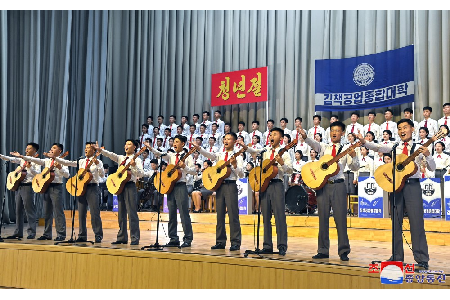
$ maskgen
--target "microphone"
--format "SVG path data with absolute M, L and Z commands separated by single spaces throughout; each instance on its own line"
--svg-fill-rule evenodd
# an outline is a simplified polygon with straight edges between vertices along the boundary
M 397 142 L 393 145 L 392 150 L 393 152 L 395 148 L 399 146 L 399 142 Z

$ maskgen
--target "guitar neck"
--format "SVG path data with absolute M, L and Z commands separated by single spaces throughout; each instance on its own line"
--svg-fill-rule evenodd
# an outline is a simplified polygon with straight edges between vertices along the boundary
M 422 145 L 420 146 L 427 147 L 433 143 L 434 141 L 439 139 L 448 134 L 444 128 L 442 128 L 431 138 L 425 143 Z M 406 165 L 413 161 L 420 153 L 418 148 L 414 153 L 409 156 L 402 164 Z
M 221 169 L 222 169 L 229 166 L 231 163 L 231 159 L 233 159 L 237 158 L 240 154 L 244 152 L 245 150 L 242 148 L 241 150 L 231 156 L 230 159 L 227 160 L 223 165 L 218 168 Z
M 135 154 L 132 159 L 126 164 L 123 170 L 123 171 L 127 171 L 131 165 L 131 160 L 135 160 L 135 159 L 143 153 L 147 148 L 146 146 L 145 146 L 141 148 L 139 152 L 135 153 Z
M 298 141 L 296 140 L 298 139 L 294 139 L 293 141 L 280 150 L 279 151 L 277 155 L 281 156 L 280 157 L 287 151 L 296 145 Z M 269 164 L 264 168 L 266 169 L 272 166 L 276 163 L 276 160 L 274 159 L 269 162 Z
M 90 171 L 90 168 L 95 161 L 97 157 L 102 153 L 98 152 L 97 152 L 94 157 L 93 157 L 85 168 L 82 174 L 84 176 L 88 171 L 89 169 Z

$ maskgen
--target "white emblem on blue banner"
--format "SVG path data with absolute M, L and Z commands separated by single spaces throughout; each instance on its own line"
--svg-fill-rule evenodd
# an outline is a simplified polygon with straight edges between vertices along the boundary
M 367 86 L 371 83 L 373 82 L 375 76 L 375 72 L 373 67 L 370 64 L 366 63 L 362 63 L 357 66 L 354 70 L 353 75 L 353 80 L 357 86 Z

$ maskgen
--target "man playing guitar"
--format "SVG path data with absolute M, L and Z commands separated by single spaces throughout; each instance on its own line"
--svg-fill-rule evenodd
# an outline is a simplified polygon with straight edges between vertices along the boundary
M 186 175 L 189 174 L 195 175 L 195 170 L 192 157 L 187 157 L 184 163 L 182 160 L 184 154 L 186 156 L 185 146 L 187 139 L 185 136 L 179 135 L 175 135 L 173 147 L 176 153 L 171 152 L 165 153 L 159 151 L 151 147 L 149 143 L 146 144 L 149 150 L 154 154 L 160 157 L 167 156 L 169 164 L 178 165 L 181 171 L 181 177 L 175 184 L 174 188 L 167 196 L 167 203 L 169 211 L 169 218 L 168 231 L 170 240 L 166 247 L 179 247 L 180 243 L 177 231 L 177 208 L 179 211 L 184 234 L 182 247 L 190 247 L 193 239 L 193 234 L 191 220 L 189 213 L 189 202 L 186 184 Z
M 330 178 L 323 188 L 316 190 L 319 220 L 318 253 L 311 258 L 316 259 L 322 259 L 329 258 L 329 248 L 330 244 L 329 235 L 329 227 L 330 203 L 333 210 L 333 215 L 336 225 L 338 236 L 338 253 L 342 261 L 349 261 L 348 255 L 350 252 L 350 248 L 347 230 L 347 196 L 346 186 L 344 182 L 344 168 L 347 164 L 352 171 L 357 171 L 359 167 L 359 162 L 355 151 L 351 150 L 348 154 L 343 157 L 337 162 L 339 167 L 338 173 Z M 342 151 L 344 147 L 341 143 L 341 139 L 345 132 L 345 126 L 341 121 L 336 121 L 330 125 L 330 137 L 331 143 L 320 143 L 308 137 L 305 131 L 301 130 L 302 137 L 304 138 L 306 143 L 321 156 L 330 155 L 335 157 Z
M 420 171 L 421 167 L 421 162 L 425 159 L 428 170 L 433 171 L 436 169 L 436 164 L 428 148 L 420 145 L 413 142 L 412 138 L 414 131 L 414 123 L 409 119 L 401 119 L 397 124 L 398 134 L 401 140 L 396 152 L 398 154 L 404 154 L 410 156 L 416 151 L 421 153 L 415 157 L 414 163 L 417 165 L 417 172 L 411 176 L 406 180 L 404 188 L 396 192 L 395 199 L 397 209 L 397 213 L 393 216 L 400 226 L 395 226 L 394 239 L 394 252 L 396 257 L 391 257 L 390 260 L 399 261 L 404 261 L 404 256 L 402 234 L 402 230 L 404 207 L 408 212 L 410 227 L 413 253 L 415 261 L 418 262 L 418 266 L 428 270 L 429 256 L 427 242 L 424 227 L 424 213 L 421 186 L 420 181 L 421 175 Z M 360 140 L 362 144 L 368 148 L 377 152 L 391 153 L 392 147 L 365 141 L 360 132 L 357 136 Z
M 86 169 L 92 159 L 96 160 L 92 163 L 88 171 L 93 175 L 92 180 L 87 185 L 85 194 L 79 197 L 78 198 L 79 226 L 79 234 L 76 242 L 83 242 L 87 241 L 87 228 L 86 224 L 87 210 L 88 204 L 90 209 L 92 228 L 95 235 L 95 243 L 101 243 L 103 238 L 102 221 L 100 215 L 100 209 L 98 202 L 100 192 L 99 185 L 100 178 L 104 178 L 105 174 L 102 161 L 94 158 L 95 150 L 93 146 L 94 142 L 86 142 L 85 147 L 85 158 L 79 160 L 79 169 Z M 75 167 L 77 166 L 77 161 L 70 161 L 56 157 L 55 161 L 61 164 L 61 165 Z
M 31 184 L 33 177 L 41 171 L 41 167 L 35 163 L 27 162 L 25 160 L 18 158 L 5 156 L 0 154 L 0 159 L 14 163 L 19 165 L 16 171 L 22 170 L 26 172 L 26 176 L 20 184 L 16 192 L 15 200 L 16 202 L 16 227 L 13 235 L 6 238 L 7 239 L 23 238 L 23 226 L 24 222 L 23 215 L 23 210 L 25 210 L 28 222 L 27 235 L 28 233 L 27 239 L 34 239 L 36 234 L 36 208 L 34 202 Z M 25 152 L 27 156 L 33 157 L 39 149 L 39 145 L 35 143 L 28 143 Z
M 272 210 L 273 210 L 276 222 L 277 242 L 277 246 L 280 255 L 285 255 L 287 250 L 287 227 L 285 211 L 285 193 L 283 180 L 284 174 L 289 175 L 293 173 L 292 162 L 288 152 L 283 153 L 282 158 L 277 154 L 281 150 L 280 143 L 284 136 L 284 131 L 279 128 L 273 128 L 270 133 L 269 140 L 269 145 L 261 149 L 256 149 L 249 147 L 243 143 L 240 143 L 248 153 L 260 153 L 264 151 L 263 156 L 263 160 L 273 160 L 275 159 L 278 164 L 278 172 L 274 179 L 271 180 L 267 188 L 264 192 L 260 192 L 261 209 L 263 217 L 264 229 L 264 240 L 262 253 L 268 253 L 269 254 L 273 252 L 272 233 L 272 224 L 271 226 Z
M 225 218 L 226 210 L 228 210 L 230 227 L 230 238 L 231 244 L 230 251 L 236 251 L 240 249 L 241 241 L 241 230 L 239 217 L 238 196 L 238 191 L 236 183 L 236 179 L 244 177 L 243 161 L 242 156 L 233 157 L 234 148 L 237 138 L 236 134 L 231 132 L 226 134 L 223 140 L 225 151 L 213 152 L 206 151 L 200 147 L 195 146 L 201 155 L 213 161 L 226 161 L 230 160 L 231 173 L 228 177 L 224 179 L 221 185 L 216 191 L 216 209 L 217 215 L 216 238 L 216 244 L 210 248 L 213 249 L 225 249 L 227 239 L 225 225 Z

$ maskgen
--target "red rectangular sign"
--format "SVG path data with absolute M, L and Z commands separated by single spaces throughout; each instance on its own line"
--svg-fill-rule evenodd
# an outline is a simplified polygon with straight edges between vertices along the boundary
M 263 102 L 268 100 L 268 67 L 267 67 L 256 68 L 222 73 L 212 74 L 211 106 L 218 106 L 258 102 Z

